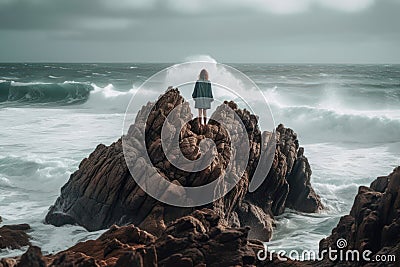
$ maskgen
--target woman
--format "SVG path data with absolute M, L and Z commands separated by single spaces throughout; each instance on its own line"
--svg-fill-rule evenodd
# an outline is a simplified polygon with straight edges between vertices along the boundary
M 209 78 L 208 73 L 206 69 L 202 69 L 199 75 L 198 81 L 196 82 L 193 93 L 192 92 L 192 97 L 195 101 L 195 106 L 198 110 L 199 116 L 198 115 L 199 120 L 199 124 L 203 124 L 203 117 L 204 119 L 204 126 L 206 123 L 207 117 L 206 110 L 211 108 L 211 102 L 213 101 L 213 97 L 211 85 L 210 81 L 208 80 Z

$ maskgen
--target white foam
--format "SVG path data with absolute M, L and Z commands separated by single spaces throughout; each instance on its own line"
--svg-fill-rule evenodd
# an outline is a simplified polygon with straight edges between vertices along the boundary
M 400 119 L 396 111 L 386 113 L 385 111 L 378 112 L 370 111 L 340 110 L 313 107 L 305 105 L 303 106 L 287 106 L 274 102 L 271 106 L 275 119 L 278 123 L 282 122 L 310 140 L 322 142 L 349 142 L 366 143 L 371 142 L 375 143 L 396 142 L 400 141 L 398 134 L 400 131 Z
M 130 100 L 136 92 L 136 88 L 133 88 L 128 91 L 120 91 L 116 90 L 112 84 L 109 84 L 104 87 L 100 87 L 93 83 L 91 85 L 94 89 L 90 94 L 89 98 L 87 102 L 83 104 L 84 107 L 89 108 L 96 110 L 112 110 L 116 112 L 124 112 Z
M 0 186 L 5 186 L 9 187 L 13 185 L 12 184 L 9 179 L 8 179 L 4 177 L 0 176 Z
M 33 238 L 33 243 L 41 247 L 43 253 L 56 253 L 62 250 L 64 250 L 74 245 L 79 242 L 83 242 L 89 240 L 97 239 L 100 235 L 106 231 L 106 230 L 97 231 L 93 232 L 89 232 L 82 227 L 73 225 L 68 225 L 57 227 L 51 225 L 37 224 L 35 232 L 31 234 Z
M 71 173 L 70 167 L 76 163 L 74 160 L 63 158 L 58 159 L 50 156 L 34 154 L 29 152 L 26 152 L 18 156 L 12 155 L 2 158 L 0 163 L 2 176 L 0 176 L 0 185 L 2 184 L 6 186 L 14 186 L 21 189 L 45 192 L 56 190 Z M 42 186 L 46 183 L 46 187 Z M 26 178 L 29 175 L 30 179 Z
M 88 84 L 90 83 L 84 82 L 79 82 L 72 80 L 66 80 L 68 81 L 64 81 L 63 84 Z
M 46 84 L 50 84 L 52 83 L 40 82 L 21 82 L 11 81 L 11 86 L 28 86 L 35 85 Z
M 217 63 L 217 60 L 212 57 L 212 56 L 204 54 L 197 54 L 199 55 L 194 55 L 186 57 L 183 61 L 183 62 L 200 61 L 206 62 Z

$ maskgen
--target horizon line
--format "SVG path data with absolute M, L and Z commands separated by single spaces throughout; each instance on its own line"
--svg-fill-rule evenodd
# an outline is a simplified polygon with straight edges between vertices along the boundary
M 1 62 L 0 60 L 0 64 L 172 64 L 172 65 L 186 62 L 190 61 L 178 61 L 174 62 L 160 61 L 161 62 L 153 61 L 136 61 L 138 62 L 130 61 L 132 62 L 124 61 L 75 61 L 77 62 L 69 61 L 64 61 L 66 62 L 60 61 L 17 61 Z M 259 64 L 282 65 L 400 65 L 400 62 L 396 63 L 378 62 L 364 62 L 366 63 L 360 62 L 242 62 L 221 62 L 223 61 L 215 63 L 230 64 Z

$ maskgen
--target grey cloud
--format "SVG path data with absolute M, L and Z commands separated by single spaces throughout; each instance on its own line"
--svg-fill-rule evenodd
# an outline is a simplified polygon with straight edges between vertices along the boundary
M 175 2 L 164 0 L 127 0 L 119 1 L 97 0 L 68 0 L 6 1 L 0 0 L 0 33 L 4 38 L 0 44 L 0 61 L 24 60 L 113 61 L 157 60 L 164 61 L 174 61 L 191 54 L 210 53 L 225 61 L 268 60 L 297 61 L 327 60 L 342 59 L 345 55 L 352 60 L 352 54 L 355 61 L 369 60 L 384 61 L 389 59 L 400 61 L 399 57 L 392 48 L 400 45 L 400 34 L 398 28 L 400 21 L 398 14 L 400 5 L 398 0 L 353 0 L 360 5 L 345 7 L 348 0 L 280 0 L 288 4 L 300 1 L 304 7 L 287 7 L 290 12 L 283 14 L 271 7 L 261 6 L 260 2 L 269 3 L 273 0 L 251 0 L 247 1 L 231 0 L 211 0 Z M 380 46 L 392 52 L 392 57 L 385 52 L 376 51 Z M 30 54 L 33 44 L 37 46 L 35 53 Z M 181 3 L 196 3 L 191 7 Z M 245 52 L 237 53 L 240 49 Z

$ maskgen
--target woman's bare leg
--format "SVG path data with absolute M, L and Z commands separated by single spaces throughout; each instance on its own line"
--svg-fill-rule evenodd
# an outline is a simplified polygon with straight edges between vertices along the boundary
M 203 109 L 203 111 L 204 125 L 208 124 L 207 123 L 207 118 L 206 109 Z
M 198 109 L 198 120 L 200 126 L 202 123 L 202 109 Z

